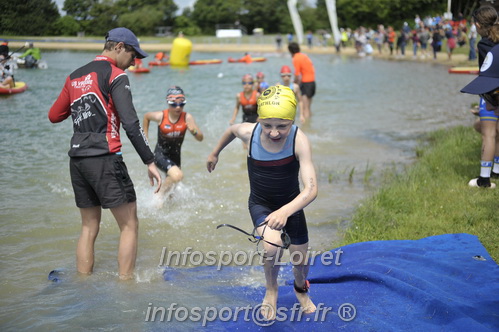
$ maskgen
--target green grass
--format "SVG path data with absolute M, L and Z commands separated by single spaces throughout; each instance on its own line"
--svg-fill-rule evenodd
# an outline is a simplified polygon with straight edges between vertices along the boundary
M 466 183 L 473 177 L 478 176 L 481 145 L 481 136 L 471 128 L 457 127 L 452 129 L 442 130 L 427 135 L 416 152 L 418 161 L 401 173 L 386 171 L 381 189 L 363 203 L 356 211 L 349 226 L 345 231 L 342 245 L 358 242 L 378 240 L 413 239 L 448 233 L 467 233 L 476 235 L 496 262 L 499 262 L 499 189 L 469 188 Z

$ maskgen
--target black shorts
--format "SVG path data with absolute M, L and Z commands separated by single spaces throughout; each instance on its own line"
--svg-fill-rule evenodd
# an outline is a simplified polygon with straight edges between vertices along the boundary
M 99 206 L 103 208 L 113 208 L 128 203 L 136 201 L 136 196 L 133 184 L 121 155 L 115 154 L 92 157 L 70 158 L 70 174 L 77 207 L 84 208 Z
M 294 214 L 289 217 L 286 224 L 284 228 L 288 234 L 291 240 L 291 244 L 295 245 L 299 245 L 307 243 L 309 241 L 305 215 L 303 209 Z M 250 202 L 249 208 L 254 227 L 261 224 L 267 216 L 271 213 L 276 210 L 259 204 L 251 204 Z
M 301 93 L 302 95 L 306 95 L 308 98 L 312 98 L 315 94 L 316 89 L 316 85 L 315 81 L 313 82 L 309 82 L 301 83 L 300 86 Z
M 174 166 L 178 166 L 180 169 L 181 162 L 180 155 L 174 154 L 170 155 L 166 155 L 162 153 L 158 148 L 155 152 L 155 157 L 154 161 L 157 167 L 166 173 L 167 173 L 170 168 Z

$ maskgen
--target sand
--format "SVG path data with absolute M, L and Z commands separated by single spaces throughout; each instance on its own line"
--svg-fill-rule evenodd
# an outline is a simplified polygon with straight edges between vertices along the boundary
M 406 47 L 406 53 L 405 57 L 393 55 L 391 57 L 386 49 L 382 55 L 375 50 L 372 55 L 373 57 L 396 61 L 413 61 L 444 64 L 450 67 L 455 66 L 477 66 L 477 61 L 468 61 L 468 56 L 464 54 L 453 54 L 451 61 L 445 52 L 441 52 L 437 54 L 437 59 L 433 59 L 432 48 L 428 48 L 428 56 L 424 58 L 420 56 L 416 57 L 412 57 L 412 46 Z M 208 44 L 203 44 L 193 43 L 193 47 L 192 52 L 236 52 L 242 55 L 247 51 L 251 54 L 272 53 L 277 52 L 275 44 L 230 44 L 226 43 Z M 42 49 L 58 50 L 89 50 L 101 53 L 104 43 L 72 40 L 67 41 L 35 41 L 36 45 Z M 170 51 L 172 44 L 162 43 L 142 43 L 141 48 L 150 53 L 154 53 L 160 51 Z M 310 48 L 303 46 L 301 52 L 311 54 L 338 54 L 334 47 L 316 47 Z M 341 48 L 340 54 L 350 56 L 358 56 L 353 47 Z M 11 41 L 9 44 L 11 51 L 15 50 L 24 45 L 24 42 Z M 284 45 L 280 52 L 288 52 Z

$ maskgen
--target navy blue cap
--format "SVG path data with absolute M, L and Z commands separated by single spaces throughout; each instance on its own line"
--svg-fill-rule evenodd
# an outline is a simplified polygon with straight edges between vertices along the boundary
M 116 28 L 109 31 L 106 35 L 106 41 L 122 42 L 127 45 L 129 45 L 133 47 L 137 54 L 137 58 L 142 59 L 149 55 L 140 48 L 138 39 L 132 31 L 123 27 L 119 27 L 121 28 Z
M 496 45 L 488 52 L 484 61 L 480 69 L 479 76 L 476 78 L 462 89 L 461 88 L 461 92 L 472 94 L 485 94 L 498 88 L 499 88 L 499 45 Z

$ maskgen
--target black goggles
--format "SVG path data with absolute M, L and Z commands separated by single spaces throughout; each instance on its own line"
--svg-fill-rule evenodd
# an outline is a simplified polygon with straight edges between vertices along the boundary
M 182 107 L 188 102 L 184 101 L 178 103 L 174 101 L 168 100 L 167 103 L 172 106 L 175 107 Z

